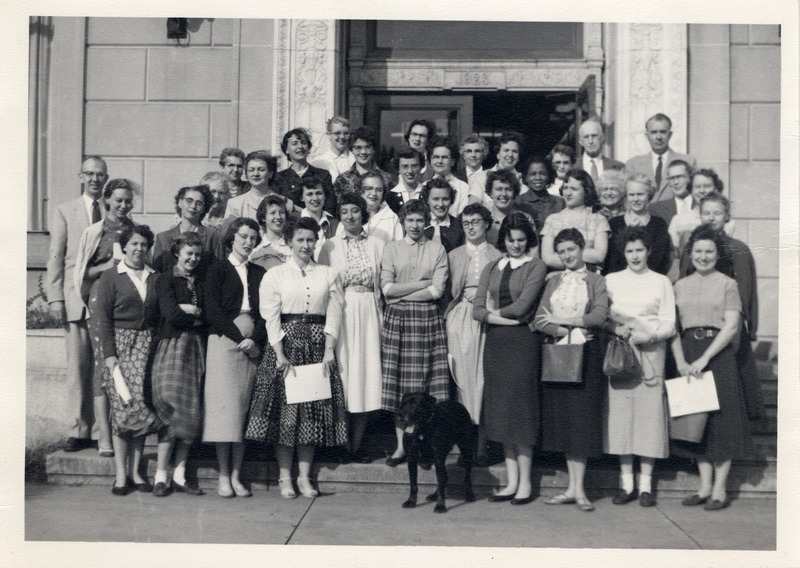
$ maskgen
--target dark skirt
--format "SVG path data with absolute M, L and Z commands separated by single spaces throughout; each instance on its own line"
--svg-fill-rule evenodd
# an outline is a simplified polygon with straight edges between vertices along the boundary
M 205 371 L 205 348 L 202 335 L 194 331 L 184 331 L 176 338 L 163 339 L 159 342 L 155 356 L 152 375 L 154 408 L 160 420 L 167 426 L 166 433 L 169 438 L 196 439 L 202 434 L 202 408 L 201 404 L 202 384 Z
M 425 392 L 440 401 L 448 400 L 450 375 L 447 359 L 447 343 L 443 318 L 434 302 L 401 301 L 397 303 L 387 305 L 384 311 L 384 322 L 381 343 L 382 369 L 383 373 L 382 408 L 392 412 L 396 412 L 405 393 L 417 392 Z
M 347 422 L 343 387 L 337 364 L 333 364 L 330 376 L 332 399 L 291 404 L 287 404 L 284 381 L 276 366 L 277 360 L 275 352 L 271 345 L 267 344 L 262 360 L 257 370 L 245 435 L 245 438 L 286 446 L 310 445 L 325 447 L 344 445 L 348 441 Z M 321 363 L 325 352 L 324 325 L 293 322 L 281 324 L 284 332 L 283 345 L 284 353 L 292 366 Z
M 725 348 L 712 359 L 706 369 L 713 372 L 720 410 L 709 413 L 702 442 L 698 444 L 676 441 L 672 441 L 672 453 L 679 456 L 696 458 L 703 457 L 713 462 L 723 461 L 735 458 L 751 458 L 751 443 L 745 403 L 740 384 L 733 346 L 729 343 Z M 698 339 L 687 333 L 681 340 L 685 360 L 690 363 L 701 356 L 715 338 L 709 337 Z
M 537 444 L 539 431 L 540 413 L 539 407 L 540 339 L 526 326 L 504 326 L 488 325 L 486 333 L 483 362 L 484 374 L 484 391 L 481 423 L 485 428 L 488 439 L 497 442 L 532 446 Z
M 602 372 L 602 363 L 604 355 L 603 342 L 596 339 L 585 342 L 583 352 L 583 379 L 581 383 L 542 383 L 542 450 L 563 453 L 571 457 L 597 457 L 602 454 L 603 432 L 603 412 L 604 402 L 607 391 L 607 379 Z

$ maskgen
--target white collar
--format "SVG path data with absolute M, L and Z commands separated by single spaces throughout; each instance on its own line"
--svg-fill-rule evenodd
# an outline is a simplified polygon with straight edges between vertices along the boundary
M 235 268 L 239 268 L 241 266 L 246 266 L 249 260 L 245 260 L 241 262 L 239 262 L 234 254 L 235 253 L 230 253 L 228 257 L 227 256 L 228 259 Z
M 324 221 L 330 223 L 330 221 L 333 217 L 331 214 L 323 210 L 322 213 L 321 220 L 317 223 L 321 225 Z M 301 217 L 304 217 L 316 219 L 306 208 L 302 208 L 300 213 Z
M 415 194 L 421 191 L 421 184 L 418 182 L 416 187 L 411 190 L 407 190 L 405 185 L 402 180 L 394 187 L 390 191 L 397 193 L 408 193 L 413 196 Z
M 415 241 L 412 239 L 407 235 L 404 236 L 403 239 L 406 243 L 412 246 L 417 245 L 424 245 L 427 240 L 424 234 L 423 234 L 419 240 L 420 241 Z
M 644 216 L 635 215 L 629 211 L 624 212 L 624 219 L 627 226 L 639 226 L 643 227 L 647 225 L 650 220 L 650 215 L 648 211 Z
M 444 221 L 438 221 L 432 214 L 430 226 L 428 227 L 432 226 L 449 227 L 451 226 L 450 220 L 450 216 L 448 215 L 445 219 Z
M 117 270 L 118 274 L 133 274 L 135 275 L 136 269 L 129 267 L 124 260 L 117 264 Z M 144 264 L 142 269 L 145 273 L 149 274 L 155 272 L 155 270 L 146 264 Z
M 498 263 L 498 268 L 501 270 L 505 269 L 506 266 L 510 264 L 512 269 L 513 270 L 532 260 L 533 258 L 531 255 L 526 253 L 524 256 L 517 258 L 512 258 L 505 255 Z
M 485 241 L 478 245 L 474 245 L 469 242 L 466 242 L 466 250 L 469 254 L 473 254 L 477 252 L 484 251 L 488 248 L 488 243 L 489 242 Z
M 300 267 L 295 260 L 286 261 L 293 271 L 300 273 L 312 273 L 317 264 L 312 258 L 304 268 Z

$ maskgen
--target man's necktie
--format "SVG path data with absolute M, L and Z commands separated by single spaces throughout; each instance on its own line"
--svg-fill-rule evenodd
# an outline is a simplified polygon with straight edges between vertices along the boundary
M 101 218 L 98 201 L 93 200 L 92 204 L 91 217 L 91 223 L 93 224 L 99 222 Z
M 593 158 L 589 161 L 591 161 L 591 173 L 590 171 L 591 176 L 596 183 L 598 176 L 598 170 L 595 162 Z
M 661 185 L 662 175 L 663 164 L 662 160 L 662 156 L 658 156 L 658 163 L 655 174 L 655 181 L 656 191 L 660 190 Z

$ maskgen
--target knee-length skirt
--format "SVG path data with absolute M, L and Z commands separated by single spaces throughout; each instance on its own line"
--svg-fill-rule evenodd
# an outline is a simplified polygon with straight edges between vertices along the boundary
M 256 375 L 245 438 L 286 446 L 309 445 L 327 447 L 347 444 L 347 420 L 342 382 L 339 374 L 338 365 L 334 362 L 329 377 L 332 395 L 330 399 L 291 404 L 287 404 L 283 375 L 276 367 L 277 357 L 271 345 L 267 345 Z M 285 335 L 283 341 L 284 354 L 293 366 L 321 363 L 323 359 L 325 350 L 324 325 L 295 322 L 281 324 Z
M 354 413 L 367 412 L 380 409 L 381 405 L 382 374 L 380 345 L 381 329 L 381 314 L 374 293 L 370 291 L 358 291 L 349 286 L 345 288 L 343 317 L 336 349 L 337 359 L 343 385 L 347 411 Z
M 384 322 L 381 346 L 383 376 L 382 397 L 382 409 L 393 412 L 397 411 L 404 395 L 413 392 L 425 392 L 440 401 L 448 400 L 449 394 L 449 381 L 450 377 L 447 359 L 447 343 L 443 320 L 435 302 L 402 301 L 387 305 L 384 311 Z
M 451 371 L 458 390 L 458 401 L 464 405 L 469 412 L 474 424 L 478 424 L 480 420 L 484 385 L 483 366 L 483 355 L 485 340 L 482 323 L 472 319 L 472 303 L 463 298 L 447 315 L 446 326 L 448 349 L 451 366 Z
M 205 372 L 205 348 L 203 339 L 200 333 L 190 330 L 182 332 L 177 338 L 165 338 L 160 341 L 156 350 L 152 375 L 154 408 L 161 422 L 166 425 L 169 437 L 190 440 L 198 438 L 202 432 L 202 397 L 203 379 Z

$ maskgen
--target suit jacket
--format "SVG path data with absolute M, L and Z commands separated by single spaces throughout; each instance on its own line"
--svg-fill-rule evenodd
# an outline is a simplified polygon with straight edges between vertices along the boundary
M 673 194 L 673 198 L 663 200 L 652 203 L 649 205 L 648 209 L 651 215 L 664 219 L 668 227 L 673 217 L 677 214 L 677 206 L 674 199 L 674 192 Z
M 601 156 L 603 171 L 614 170 L 624 170 L 626 165 L 622 162 L 605 156 Z M 575 166 L 576 169 L 583 169 L 583 157 L 579 157 Z
M 447 253 L 465 243 L 465 234 L 458 220 L 451 215 L 448 215 L 450 222 L 450 226 L 444 226 L 440 227 L 441 242 Z M 424 229 L 424 234 L 427 239 L 432 240 L 435 230 L 433 226 L 429 226 Z
M 50 234 L 50 244 L 45 285 L 49 302 L 61 301 L 65 303 L 68 321 L 79 321 L 85 316 L 84 304 L 80 296 L 80 287 L 76 288 L 74 281 L 74 272 L 82 233 L 90 226 L 90 220 L 87 213 L 84 200 L 82 196 L 57 206 L 54 214 Z M 100 209 L 102 217 L 106 213 L 101 203 Z
M 209 334 L 224 335 L 238 344 L 245 339 L 234 322 L 240 312 L 244 290 L 236 270 L 227 258 L 214 262 L 208 270 L 204 284 L 205 315 L 208 324 Z M 266 337 L 265 323 L 260 314 L 259 307 L 260 303 L 259 290 L 265 270 L 260 266 L 248 261 L 247 268 L 248 296 L 251 309 L 251 313 L 254 323 L 254 331 L 251 337 L 261 348 L 264 344 Z
M 675 160 L 682 160 L 690 164 L 692 168 L 696 168 L 696 159 L 689 155 L 677 153 L 670 149 L 664 155 L 661 183 L 651 201 L 653 203 L 674 198 L 674 193 L 668 184 L 666 177 L 667 169 L 670 163 Z M 630 158 L 625 165 L 625 170 L 627 174 L 636 173 L 641 173 L 647 175 L 653 180 L 655 180 L 655 172 L 652 162 L 652 156 L 650 152 L 646 154 L 640 155 Z

